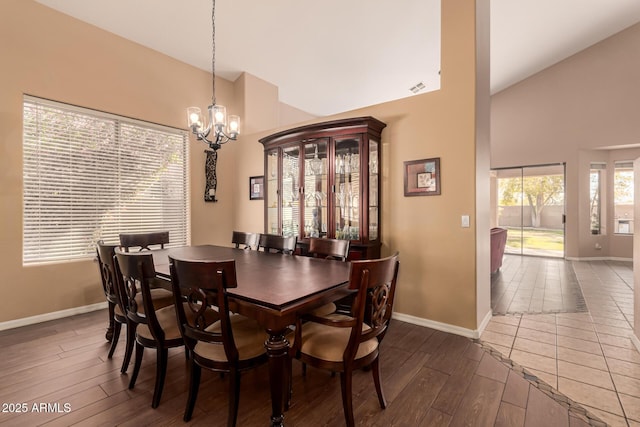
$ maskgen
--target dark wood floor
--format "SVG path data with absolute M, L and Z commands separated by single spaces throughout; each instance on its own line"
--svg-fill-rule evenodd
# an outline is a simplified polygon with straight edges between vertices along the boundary
M 197 425 L 226 426 L 227 400 L 226 396 L 227 382 L 214 373 L 204 371 L 199 397 L 192 421 L 184 424 L 182 416 L 186 400 L 187 370 L 184 352 L 180 349 L 171 350 L 167 380 L 159 408 L 151 409 L 155 369 L 155 354 L 147 351 L 136 386 L 132 391 L 127 388 L 129 377 L 119 372 L 124 344 L 123 336 L 113 359 L 106 359 L 108 345 L 104 338 L 106 310 L 7 331 L 0 332 L 0 401 L 3 405 L 0 421 L 1 426 L 55 426 L 84 425 L 88 426 Z M 385 411 L 379 408 L 370 372 L 357 372 L 354 379 L 354 411 L 357 424 L 365 426 L 585 426 L 589 420 L 551 397 L 535 384 L 469 339 L 394 320 L 382 346 L 381 370 L 388 406 Z M 341 404 L 339 376 L 331 377 L 328 373 L 309 368 L 306 377 L 302 378 L 300 363 L 294 362 L 294 394 L 291 408 L 285 415 L 286 426 L 338 426 L 344 424 Z M 267 426 L 270 413 L 268 372 L 266 366 L 243 375 L 238 426 Z M 15 413 L 15 404 L 26 404 L 27 413 Z M 34 404 L 45 411 L 34 413 Z

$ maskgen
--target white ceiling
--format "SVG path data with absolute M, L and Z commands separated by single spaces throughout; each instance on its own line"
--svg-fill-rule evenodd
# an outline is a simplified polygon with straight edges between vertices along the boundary
M 422 81 L 427 88 L 420 93 L 439 88 L 440 30 L 440 0 L 322 0 L 277 0 L 268 2 L 256 0 L 218 0 L 216 6 L 216 74 L 233 82 L 243 71 L 279 86 L 280 101 L 315 115 L 323 116 L 413 95 L 409 88 Z M 491 91 L 495 93 L 623 29 L 640 21 L 640 0 L 491 0 Z M 205 70 L 211 70 L 211 0 L 36 0 L 42 4 Z

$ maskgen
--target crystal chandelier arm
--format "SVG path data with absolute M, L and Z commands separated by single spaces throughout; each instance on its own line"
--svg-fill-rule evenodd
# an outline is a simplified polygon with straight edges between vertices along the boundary
M 215 35 L 216 31 L 215 26 L 215 0 L 212 0 L 212 8 L 211 12 L 212 24 L 212 47 L 211 64 L 212 68 L 211 72 L 212 80 L 212 103 L 208 108 L 208 124 L 204 128 L 204 121 L 199 108 L 195 107 L 189 107 L 187 111 L 189 127 L 198 140 L 202 140 L 206 142 L 211 149 L 215 150 L 219 149 L 221 145 L 236 139 L 240 132 L 240 117 L 235 115 L 229 116 L 229 124 L 227 128 L 226 107 L 216 104 L 216 99 L 215 90 L 216 86 L 215 63 Z M 209 137 L 213 129 L 213 136 Z

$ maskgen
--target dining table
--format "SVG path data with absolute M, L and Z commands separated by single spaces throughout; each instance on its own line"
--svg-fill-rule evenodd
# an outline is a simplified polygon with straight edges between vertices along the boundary
M 268 365 L 272 410 L 270 426 L 283 426 L 285 407 L 289 400 L 290 346 L 286 336 L 298 316 L 330 302 L 335 301 L 349 294 L 348 285 L 350 264 L 346 262 L 301 256 L 263 252 L 210 245 L 201 245 L 152 250 L 157 278 L 170 285 L 169 256 L 176 259 L 196 261 L 212 261 L 235 260 L 237 283 L 237 287 L 226 289 L 234 312 L 256 320 L 265 330 L 268 335 L 265 346 L 268 357 Z

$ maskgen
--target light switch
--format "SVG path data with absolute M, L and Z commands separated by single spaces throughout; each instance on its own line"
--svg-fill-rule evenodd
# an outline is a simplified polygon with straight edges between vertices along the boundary
M 469 215 L 462 215 L 461 220 L 461 226 L 464 228 L 469 228 L 470 226 L 470 219 Z

